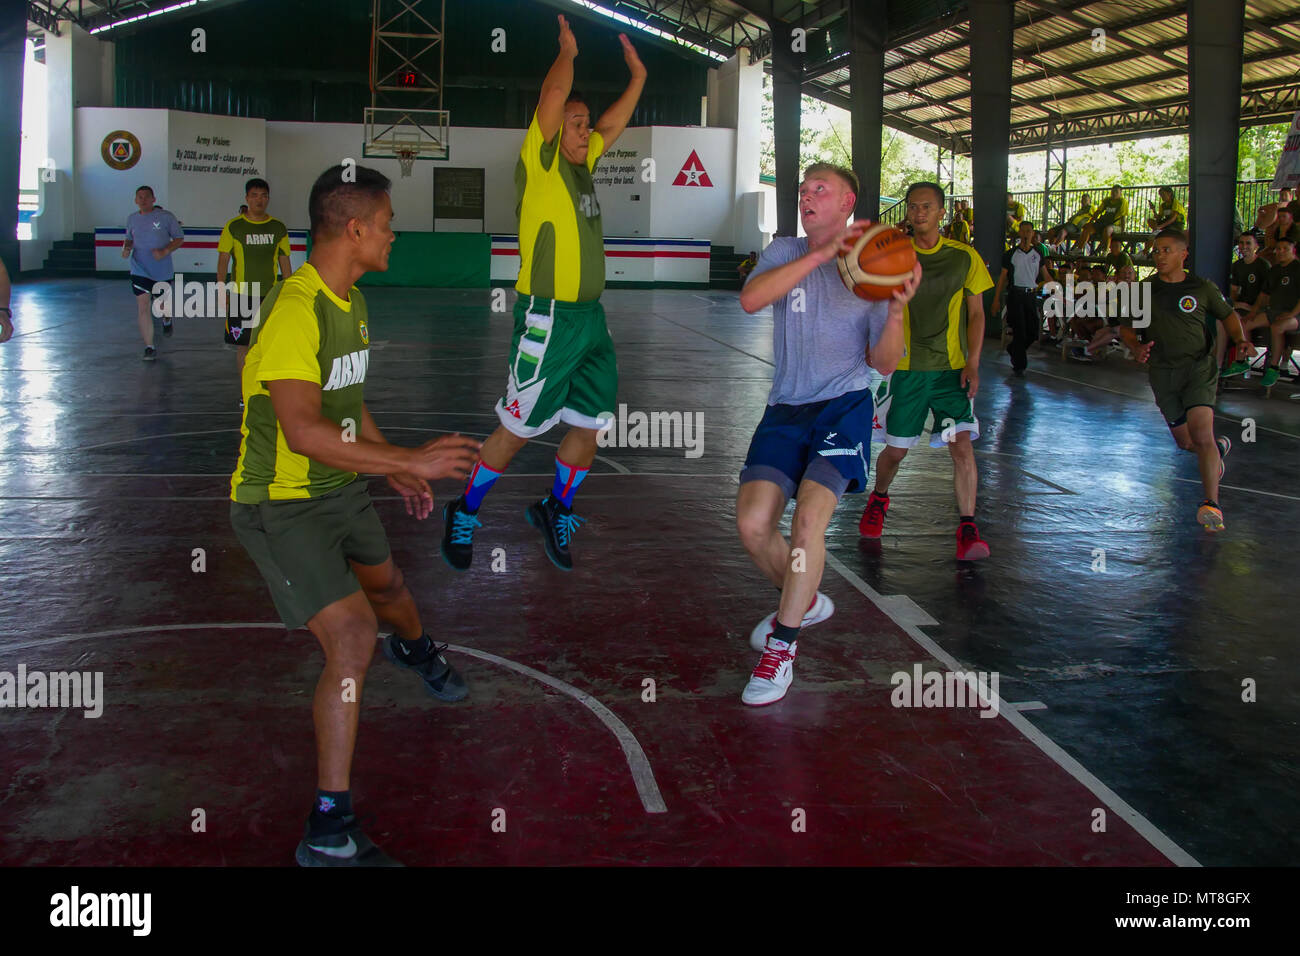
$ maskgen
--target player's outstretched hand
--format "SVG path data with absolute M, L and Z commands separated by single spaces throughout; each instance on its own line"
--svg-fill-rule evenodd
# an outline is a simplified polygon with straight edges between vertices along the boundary
M 645 78 L 647 74 L 646 70 L 635 49 L 625 34 L 619 34 L 618 38 L 622 47 L 625 61 L 633 78 Z
M 961 370 L 960 383 L 961 387 L 967 390 L 968 398 L 973 401 L 978 391 L 979 383 L 979 372 L 977 367 L 968 364 Z
M 423 479 L 406 472 L 400 472 L 386 476 L 388 484 L 403 497 L 407 513 L 422 521 L 431 513 L 433 506 L 433 495 L 428 483 Z
M 914 295 L 919 285 L 922 275 L 922 268 L 918 260 L 914 265 L 911 278 L 905 281 L 901 287 L 894 291 L 892 298 L 902 304 L 906 304 Z
M 1149 357 L 1150 352 L 1154 343 L 1152 341 L 1139 344 L 1133 355 L 1134 360 L 1139 363 L 1146 363 Z
M 444 478 L 464 478 L 477 460 L 481 442 L 456 434 L 442 436 L 427 442 L 413 450 L 413 459 L 408 470 L 410 474 L 429 480 L 436 480 Z
M 578 54 L 578 49 L 575 37 L 570 28 L 566 18 L 561 13 L 558 17 L 560 28 L 559 38 L 560 52 L 571 57 L 576 57 Z

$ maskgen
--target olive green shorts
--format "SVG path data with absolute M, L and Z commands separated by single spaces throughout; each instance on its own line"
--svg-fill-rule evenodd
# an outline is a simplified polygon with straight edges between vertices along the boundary
M 386 535 L 369 497 L 366 480 L 356 480 L 343 488 L 316 498 L 246 504 L 231 501 L 230 519 L 237 536 L 267 582 L 276 609 L 287 628 L 300 627 L 327 606 L 362 589 L 349 561 L 364 565 L 380 565 L 388 559 L 390 551 Z
M 1161 413 L 1171 428 L 1185 424 L 1189 408 L 1197 406 L 1215 406 L 1219 371 L 1213 354 L 1174 367 L 1151 366 L 1149 370 L 1150 385 Z

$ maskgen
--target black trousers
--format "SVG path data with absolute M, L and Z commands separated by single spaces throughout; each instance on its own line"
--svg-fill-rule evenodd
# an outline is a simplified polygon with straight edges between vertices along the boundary
M 1027 348 L 1038 338 L 1039 320 L 1036 308 L 1036 295 L 1034 291 L 1013 287 L 1008 290 L 1007 313 L 1007 322 L 1012 332 L 1012 337 L 1007 347 L 1014 369 L 1023 370 L 1027 365 Z

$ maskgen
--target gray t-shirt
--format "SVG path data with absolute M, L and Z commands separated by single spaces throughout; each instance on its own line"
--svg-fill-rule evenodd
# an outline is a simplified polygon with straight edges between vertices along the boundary
M 797 288 L 773 304 L 775 372 L 767 404 L 810 404 L 871 387 L 872 375 L 864 354 L 868 344 L 874 347 L 883 333 L 888 317 L 888 301 L 871 302 L 859 298 L 845 287 L 834 261 L 824 264 L 804 278 Z M 807 238 L 777 237 L 764 249 L 748 281 L 769 270 L 800 258 L 808 252 Z
M 126 228 L 126 239 L 134 242 L 130 258 L 130 273 L 158 281 L 170 281 L 174 276 L 171 253 L 159 260 L 155 259 L 151 252 L 165 247 L 176 238 L 182 238 L 184 234 L 176 218 L 169 211 L 156 207 L 149 214 L 133 213 L 128 217 Z

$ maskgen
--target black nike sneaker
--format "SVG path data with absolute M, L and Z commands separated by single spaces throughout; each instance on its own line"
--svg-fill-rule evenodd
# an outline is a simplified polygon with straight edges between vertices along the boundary
M 339 818 L 337 829 L 330 833 L 311 835 L 309 826 L 295 853 L 296 862 L 303 867 L 402 867 L 362 833 L 355 814 Z
M 468 688 L 462 677 L 442 656 L 448 645 L 431 644 L 429 651 L 420 657 L 412 657 L 404 642 L 399 639 L 396 634 L 391 634 L 383 643 L 384 651 L 389 660 L 401 667 L 416 671 L 424 681 L 426 688 L 431 695 L 446 702 L 454 702 L 464 699 L 468 693 Z
M 474 530 L 482 525 L 475 515 L 470 513 L 464 509 L 465 500 L 463 495 L 457 499 L 444 505 L 444 530 L 441 545 L 441 553 L 447 563 L 453 568 L 459 571 L 468 570 L 472 561 L 472 546 Z
M 583 520 L 572 514 L 571 510 L 549 494 L 544 499 L 529 506 L 526 512 L 527 521 L 542 532 L 547 555 L 556 566 L 563 570 L 572 570 L 573 564 L 569 549 L 570 539 Z

